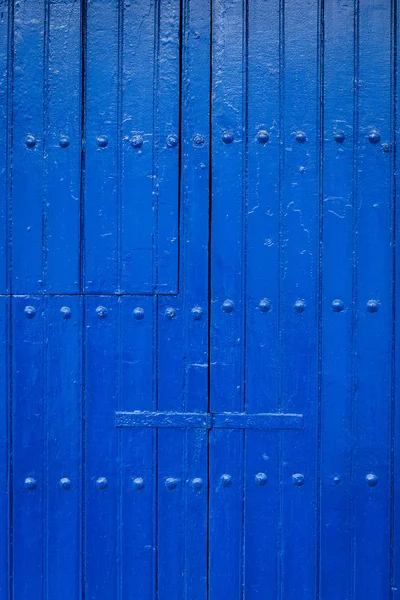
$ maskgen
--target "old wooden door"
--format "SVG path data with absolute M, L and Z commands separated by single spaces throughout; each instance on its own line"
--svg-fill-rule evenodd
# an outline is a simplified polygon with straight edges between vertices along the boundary
M 0 0 L 0 332 L 0 439 L 0 597 L 5 600 L 386 600 L 399 598 L 399 418 L 395 352 L 397 333 L 395 295 L 398 271 L 396 259 L 397 3 L 385 0 Z

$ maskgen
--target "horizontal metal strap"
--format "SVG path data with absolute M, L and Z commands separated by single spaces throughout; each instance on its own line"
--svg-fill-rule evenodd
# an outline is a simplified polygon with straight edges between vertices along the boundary
M 258 413 L 254 414 L 244 413 L 200 413 L 178 412 L 162 412 L 140 411 L 130 412 L 120 411 L 116 413 L 116 426 L 121 427 L 144 428 L 178 428 L 229 429 L 303 429 L 303 414 L 272 413 Z

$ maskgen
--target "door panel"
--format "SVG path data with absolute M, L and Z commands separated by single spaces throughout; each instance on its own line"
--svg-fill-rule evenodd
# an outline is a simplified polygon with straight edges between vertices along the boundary
M 0 379 L 2 459 L 0 594 L 6 600 L 139 600 L 299 599 L 395 600 L 398 593 L 398 431 L 395 347 L 396 235 L 397 10 L 394 3 L 266 0 L 21 0 L 0 2 L 0 174 L 0 318 L 2 375 Z

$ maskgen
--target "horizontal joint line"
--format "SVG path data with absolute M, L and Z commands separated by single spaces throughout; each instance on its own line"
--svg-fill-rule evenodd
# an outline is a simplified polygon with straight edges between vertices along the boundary
M 147 428 L 191 428 L 214 429 L 303 429 L 303 414 L 274 413 L 200 413 L 159 411 L 155 412 L 147 411 L 136 411 L 132 412 L 118 411 L 116 415 L 116 427 Z

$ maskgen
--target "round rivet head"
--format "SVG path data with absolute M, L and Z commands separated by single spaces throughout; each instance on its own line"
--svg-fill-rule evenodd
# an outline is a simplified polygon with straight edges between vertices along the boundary
M 301 131 L 298 131 L 295 135 L 295 137 L 296 141 L 300 143 L 304 143 L 307 139 L 305 132 Z
M 177 135 L 173 134 L 172 134 L 168 136 L 166 142 L 168 147 L 172 148 L 177 146 L 178 144 L 178 139 Z
M 107 309 L 103 306 L 98 306 L 96 309 L 96 313 L 99 318 L 105 318 L 107 315 Z
M 223 486 L 224 487 L 230 487 L 232 483 L 232 479 L 231 475 L 227 474 L 223 474 L 220 478 L 221 483 Z
M 138 135 L 134 135 L 131 139 L 131 143 L 132 147 L 136 148 L 140 148 L 143 144 L 143 140 L 142 136 Z
M 25 314 L 27 318 L 33 318 L 36 314 L 36 309 L 32 306 L 26 306 L 24 310 Z
M 193 138 L 193 146 L 196 147 L 201 147 L 205 145 L 205 138 L 200 134 L 196 134 Z
M 343 143 L 345 139 L 345 135 L 343 131 L 335 131 L 333 135 L 334 140 L 338 143 Z
M 133 315 L 135 319 L 140 320 L 144 318 L 144 309 L 140 307 L 136 307 L 133 311 Z
M 134 477 L 132 484 L 134 489 L 138 490 L 142 490 L 145 486 L 144 487 L 144 482 L 143 478 L 139 477 L 135 478 Z
M 377 300 L 373 299 L 370 299 L 367 303 L 367 310 L 370 312 L 374 313 L 378 311 L 379 309 L 380 304 Z
M 388 143 L 386 143 L 382 144 L 382 146 L 383 152 L 388 153 L 390 151 L 390 147 Z
M 227 144 L 231 144 L 234 140 L 234 135 L 232 131 L 224 131 L 222 135 L 222 139 L 223 143 Z
M 71 310 L 69 307 L 63 306 L 60 310 L 60 312 L 64 319 L 69 319 L 71 316 Z
M 234 308 L 234 304 L 232 300 L 228 299 L 224 301 L 222 305 L 222 309 L 223 311 L 228 313 L 232 312 Z
M 268 143 L 268 142 L 270 138 L 269 133 L 265 130 L 260 130 L 257 135 L 257 139 L 259 143 L 264 144 Z
M 203 486 L 203 480 L 200 478 L 194 478 L 191 483 L 193 489 L 197 491 L 198 490 L 200 490 Z
M 65 490 L 69 490 L 71 486 L 71 483 L 69 478 L 64 478 L 60 479 L 60 489 Z
M 304 312 L 306 305 L 305 301 L 301 299 L 297 299 L 294 304 L 294 308 L 295 312 L 300 313 Z
M 377 485 L 378 481 L 378 477 L 373 473 L 368 473 L 370 474 L 367 474 L 365 479 L 367 484 L 371 487 L 375 487 Z
M 370 142 L 370 143 L 375 144 L 379 143 L 379 142 L 381 138 L 379 131 L 375 129 L 374 129 L 369 133 L 368 138 Z
M 176 312 L 174 308 L 171 307 L 167 307 L 165 311 L 165 316 L 170 319 L 172 319 L 176 316 Z
M 344 307 L 344 304 L 342 300 L 338 299 L 334 299 L 332 302 L 332 310 L 335 312 L 339 312 L 343 311 Z
M 35 478 L 31 477 L 27 477 L 24 482 L 25 488 L 29 490 L 34 490 L 36 487 L 37 483 Z
M 165 486 L 168 490 L 172 490 L 176 489 L 178 481 L 176 478 L 174 478 L 170 477 L 165 480 Z
M 101 135 L 97 137 L 97 143 L 100 148 L 105 148 L 108 144 L 108 140 L 107 136 L 103 135 Z
M 266 298 L 263 299 L 259 301 L 258 307 L 261 312 L 269 312 L 271 309 L 271 302 Z
M 33 148 L 36 146 L 37 140 L 35 136 L 33 135 L 27 135 L 25 141 L 27 147 L 29 148 Z
M 294 485 L 298 486 L 302 486 L 304 483 L 305 479 L 303 474 L 297 473 L 293 475 L 292 476 L 292 481 Z
M 192 315 L 195 320 L 199 320 L 202 318 L 203 314 L 203 310 L 201 307 L 197 306 L 191 310 Z
M 62 148 L 66 148 L 69 146 L 70 142 L 69 137 L 64 135 L 60 137 L 59 142 L 59 146 Z
M 260 472 L 255 475 L 255 483 L 260 486 L 265 486 L 268 480 L 267 475 L 264 473 Z
M 101 477 L 96 480 L 96 485 L 99 490 L 103 490 L 107 488 L 108 484 L 108 482 L 106 478 L 105 477 Z
M 332 477 L 332 480 L 333 484 L 337 486 L 341 484 L 342 482 L 342 478 L 338 475 L 336 475 Z

